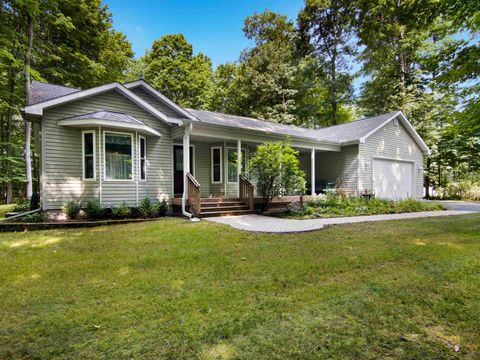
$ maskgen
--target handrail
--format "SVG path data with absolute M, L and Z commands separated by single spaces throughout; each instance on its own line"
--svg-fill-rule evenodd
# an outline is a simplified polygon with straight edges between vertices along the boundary
M 246 178 L 241 174 L 239 174 L 239 197 L 242 202 L 249 206 L 249 210 L 252 211 L 254 210 L 254 187 L 247 178 Z
M 186 173 L 187 183 L 187 205 L 189 206 L 190 210 L 195 216 L 199 217 L 201 213 L 201 189 L 200 184 L 191 173 Z

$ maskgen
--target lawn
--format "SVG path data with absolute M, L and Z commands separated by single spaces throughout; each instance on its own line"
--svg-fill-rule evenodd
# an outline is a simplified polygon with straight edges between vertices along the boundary
M 339 358 L 435 358 L 480 358 L 480 214 L 458 216 L 336 226 L 321 231 L 298 234 L 259 234 L 242 232 L 223 225 L 203 221 L 198 223 L 168 218 L 153 222 L 84 229 L 38 232 L 0 233 L 0 359 L 79 358 L 137 359 L 176 358 Z
M 5 218 L 6 213 L 7 213 L 13 210 L 13 208 L 17 205 L 13 204 L 0 204 L 0 221 Z

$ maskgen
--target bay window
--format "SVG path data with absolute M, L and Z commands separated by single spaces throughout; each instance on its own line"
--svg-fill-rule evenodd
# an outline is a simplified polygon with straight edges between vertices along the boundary
M 104 146 L 105 168 L 105 180 L 132 180 L 132 160 L 133 156 L 132 152 L 133 136 L 134 135 L 114 132 L 104 132 Z

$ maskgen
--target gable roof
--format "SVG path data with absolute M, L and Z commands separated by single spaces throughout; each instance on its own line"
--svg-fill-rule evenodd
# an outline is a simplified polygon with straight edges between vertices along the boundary
M 148 93 L 156 98 L 171 109 L 185 117 L 196 122 L 196 118 L 191 115 L 190 113 L 180 106 L 166 97 L 159 91 L 155 89 L 150 85 L 142 79 L 123 84 L 125 87 L 129 89 L 140 87 L 144 89 Z
M 23 110 L 26 114 L 35 115 L 43 115 L 43 110 L 55 106 L 79 100 L 110 91 L 114 90 L 123 95 L 137 105 L 157 118 L 168 124 L 182 124 L 184 121 L 176 119 L 171 119 L 150 104 L 143 100 L 118 82 L 115 82 L 103 85 L 84 90 L 73 92 L 50 99 L 34 104 L 26 106 Z M 32 92 L 37 92 L 34 87 Z
M 80 91 L 79 89 L 64 86 L 42 82 L 36 81 L 32 81 L 32 94 L 31 98 L 30 105 L 36 104 L 41 102 L 56 98 L 73 93 Z

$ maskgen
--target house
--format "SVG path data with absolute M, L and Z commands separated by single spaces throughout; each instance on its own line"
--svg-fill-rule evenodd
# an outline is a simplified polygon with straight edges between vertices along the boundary
M 82 90 L 33 81 L 33 96 L 31 104 L 23 109 L 26 117 L 32 121 L 41 156 L 40 187 L 42 206 L 44 210 L 60 209 L 67 201 L 97 199 L 105 206 L 113 206 L 125 201 L 133 207 L 143 198 L 162 199 L 181 208 L 184 215 L 208 216 L 227 211 L 233 215 L 252 211 L 257 196 L 254 178 L 250 181 L 240 175 L 246 167 L 246 163 L 258 144 L 271 141 L 286 140 L 299 151 L 300 165 L 306 173 L 308 192 L 314 194 L 325 188 L 326 184 L 336 180 L 344 191 L 354 193 L 373 192 L 376 196 L 389 198 L 422 197 L 423 157 L 430 150 L 404 115 L 398 111 L 326 128 L 314 129 L 278 124 L 245 117 L 183 108 L 167 98 L 144 81 L 140 80 L 124 84 L 116 82 Z

